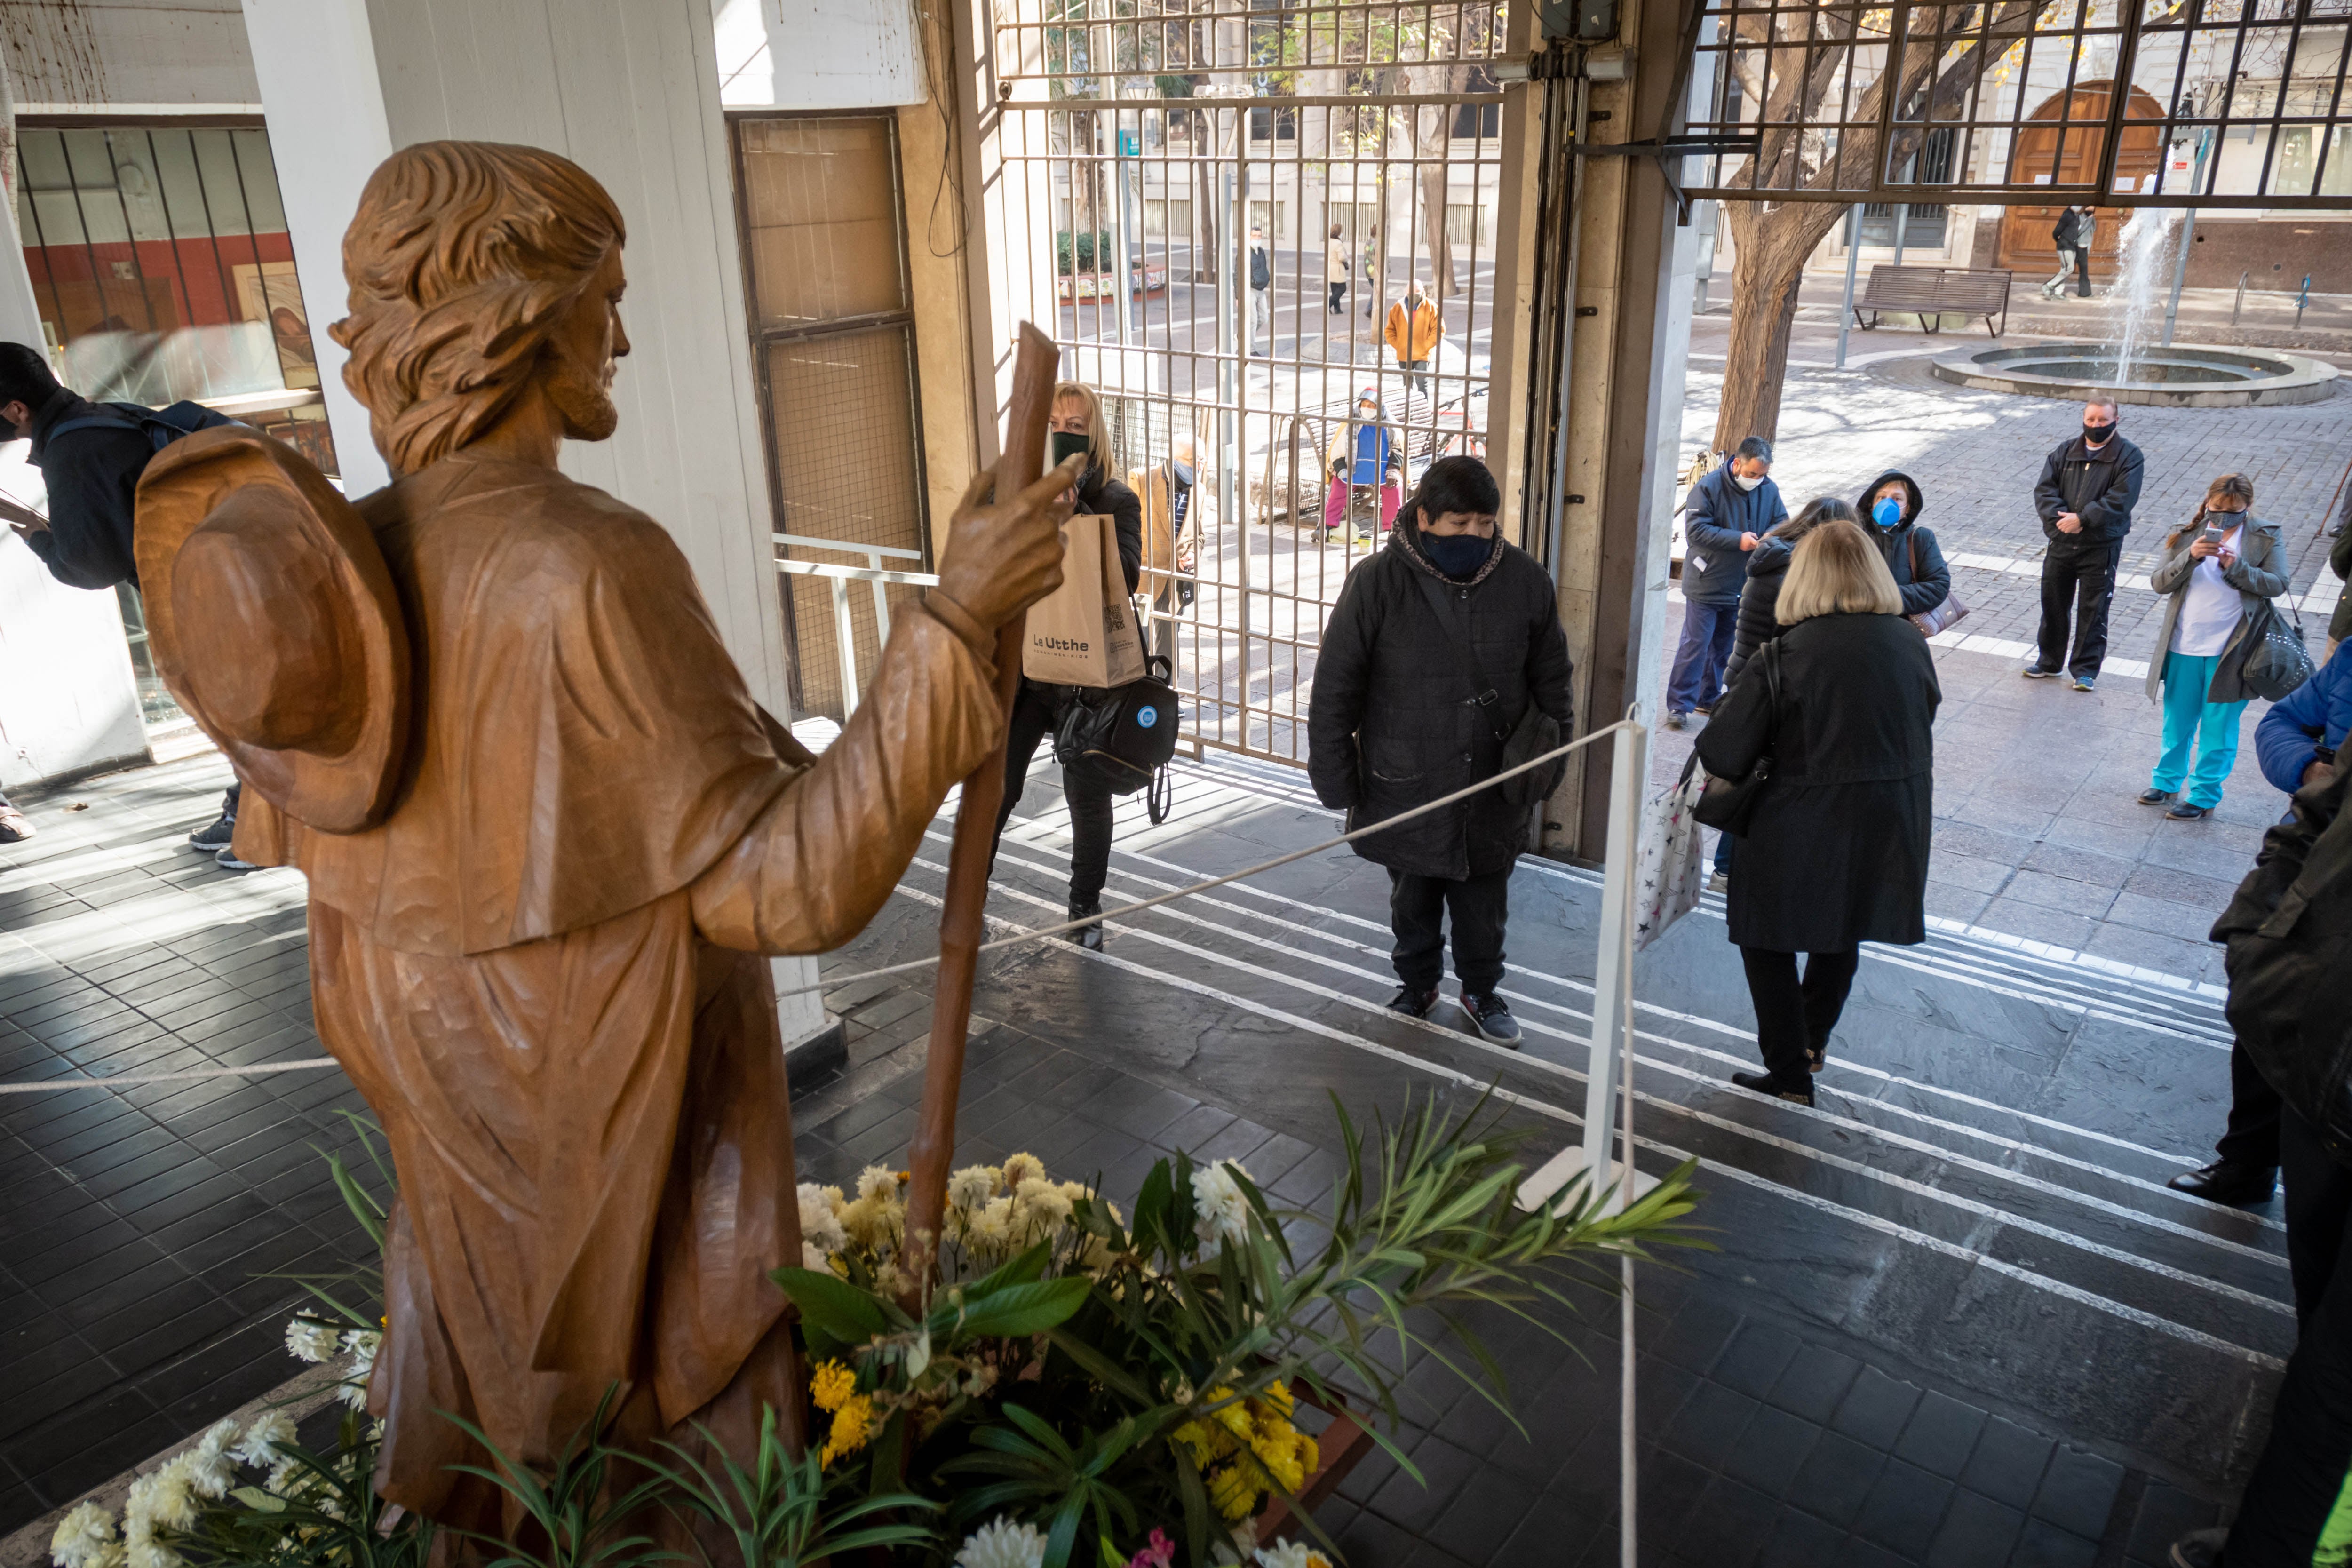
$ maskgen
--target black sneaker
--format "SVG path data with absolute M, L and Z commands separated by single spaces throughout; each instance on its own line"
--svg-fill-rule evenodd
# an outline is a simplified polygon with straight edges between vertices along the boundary
M 236 818 L 225 813 L 212 823 L 192 833 L 187 840 L 191 847 L 201 852 L 215 855 L 227 847 L 233 839 Z
M 1521 1027 L 1511 1015 L 1504 999 L 1494 994 L 1475 994 L 1464 991 L 1459 999 L 1459 1005 L 1476 1033 L 1486 1041 L 1517 1049 L 1521 1042 Z
M 1388 1009 L 1416 1018 L 1426 1018 L 1438 999 L 1438 992 L 1434 989 L 1422 989 L 1403 984 L 1387 1004 Z
M 2178 1175 L 2167 1183 L 2168 1188 L 2213 1203 L 2231 1206 L 2269 1202 L 2276 1191 L 2276 1168 L 2218 1160 L 2197 1170 Z
M 1104 945 L 1104 926 L 1097 918 L 1091 923 L 1065 933 L 1066 939 L 1087 951 L 1100 952 Z M 1101 912 L 1099 900 L 1083 905 L 1073 903 L 1068 908 L 1067 919 L 1074 921 L 1099 916 Z
M 2136 799 L 2138 804 L 2153 806 L 2169 805 L 2175 797 L 2171 792 L 2151 786 L 2139 793 Z
M 2195 805 L 2184 799 L 2174 804 L 2165 814 L 2168 819 L 2184 821 L 2200 819 L 2211 816 L 2211 808 Z
M 1737 1071 L 1730 1075 L 1735 1086 L 1811 1108 L 1814 1103 L 1812 1086 L 1809 1080 L 1795 1084 L 1784 1084 L 1769 1074 Z
M 2030 665 L 2020 672 L 2025 679 L 2055 679 L 2061 672 L 2057 669 L 2042 668 L 2037 665 Z
M 235 873 L 245 873 L 257 868 L 254 863 L 247 862 L 236 857 L 232 847 L 224 846 L 215 852 L 215 858 L 217 865 L 224 869 Z

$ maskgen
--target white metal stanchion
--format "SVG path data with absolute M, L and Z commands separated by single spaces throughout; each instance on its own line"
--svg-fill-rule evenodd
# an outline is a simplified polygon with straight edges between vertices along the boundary
M 1603 1212 L 1614 1214 L 1657 1184 L 1634 1168 L 1633 1065 L 1634 1035 L 1632 999 L 1636 898 L 1635 868 L 1641 825 L 1641 803 L 1647 774 L 1647 729 L 1631 721 L 1612 742 L 1610 806 L 1582 1142 L 1564 1149 L 1525 1180 L 1517 1197 L 1520 1207 L 1530 1208 L 1555 1198 L 1589 1173 L 1591 1190 L 1603 1191 Z M 1633 1267 L 1630 1258 L 1621 1258 L 1621 1551 L 1623 1568 L 1635 1568 L 1637 1503 Z M 1621 1101 L 1622 1143 L 1612 1158 L 1612 1100 Z

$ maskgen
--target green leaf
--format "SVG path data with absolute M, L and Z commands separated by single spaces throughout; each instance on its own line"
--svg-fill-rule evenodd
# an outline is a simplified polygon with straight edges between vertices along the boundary
M 978 1300 L 966 1299 L 955 1336 L 959 1341 L 977 1336 L 1027 1337 L 1055 1328 L 1077 1311 L 1092 1289 L 1092 1281 L 1082 1275 L 1006 1287 Z
M 803 1322 L 845 1345 L 856 1346 L 892 1331 L 890 1315 L 878 1299 L 826 1272 L 787 1267 L 772 1271 L 770 1279 L 800 1308 Z

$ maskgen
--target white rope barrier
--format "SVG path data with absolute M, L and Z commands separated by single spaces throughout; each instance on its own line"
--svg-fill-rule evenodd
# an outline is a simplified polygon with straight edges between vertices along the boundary
M 1513 777 L 1544 766 L 1604 737 L 1639 726 L 1629 717 L 1460 790 L 1331 838 L 1223 875 L 1080 920 L 1020 932 L 982 944 L 978 951 L 984 953 L 1056 937 L 1095 923 L 1139 912 L 1212 890 L 1342 846 L 1465 800 Z M 322 1068 L 339 1066 L 332 1058 L 317 1058 L 289 1062 L 0 1084 L 0 1096 L 94 1088 L 123 1088 L 148 1084 Z M 940 961 L 936 955 L 849 975 L 830 978 L 777 993 L 778 999 L 932 969 Z

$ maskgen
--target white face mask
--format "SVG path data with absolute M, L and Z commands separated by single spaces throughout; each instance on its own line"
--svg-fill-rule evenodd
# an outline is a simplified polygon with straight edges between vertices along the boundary
M 1744 491 L 1752 491 L 1761 484 L 1766 476 L 1761 475 L 1752 476 L 1744 476 L 1734 472 L 1732 478 L 1735 484 Z

